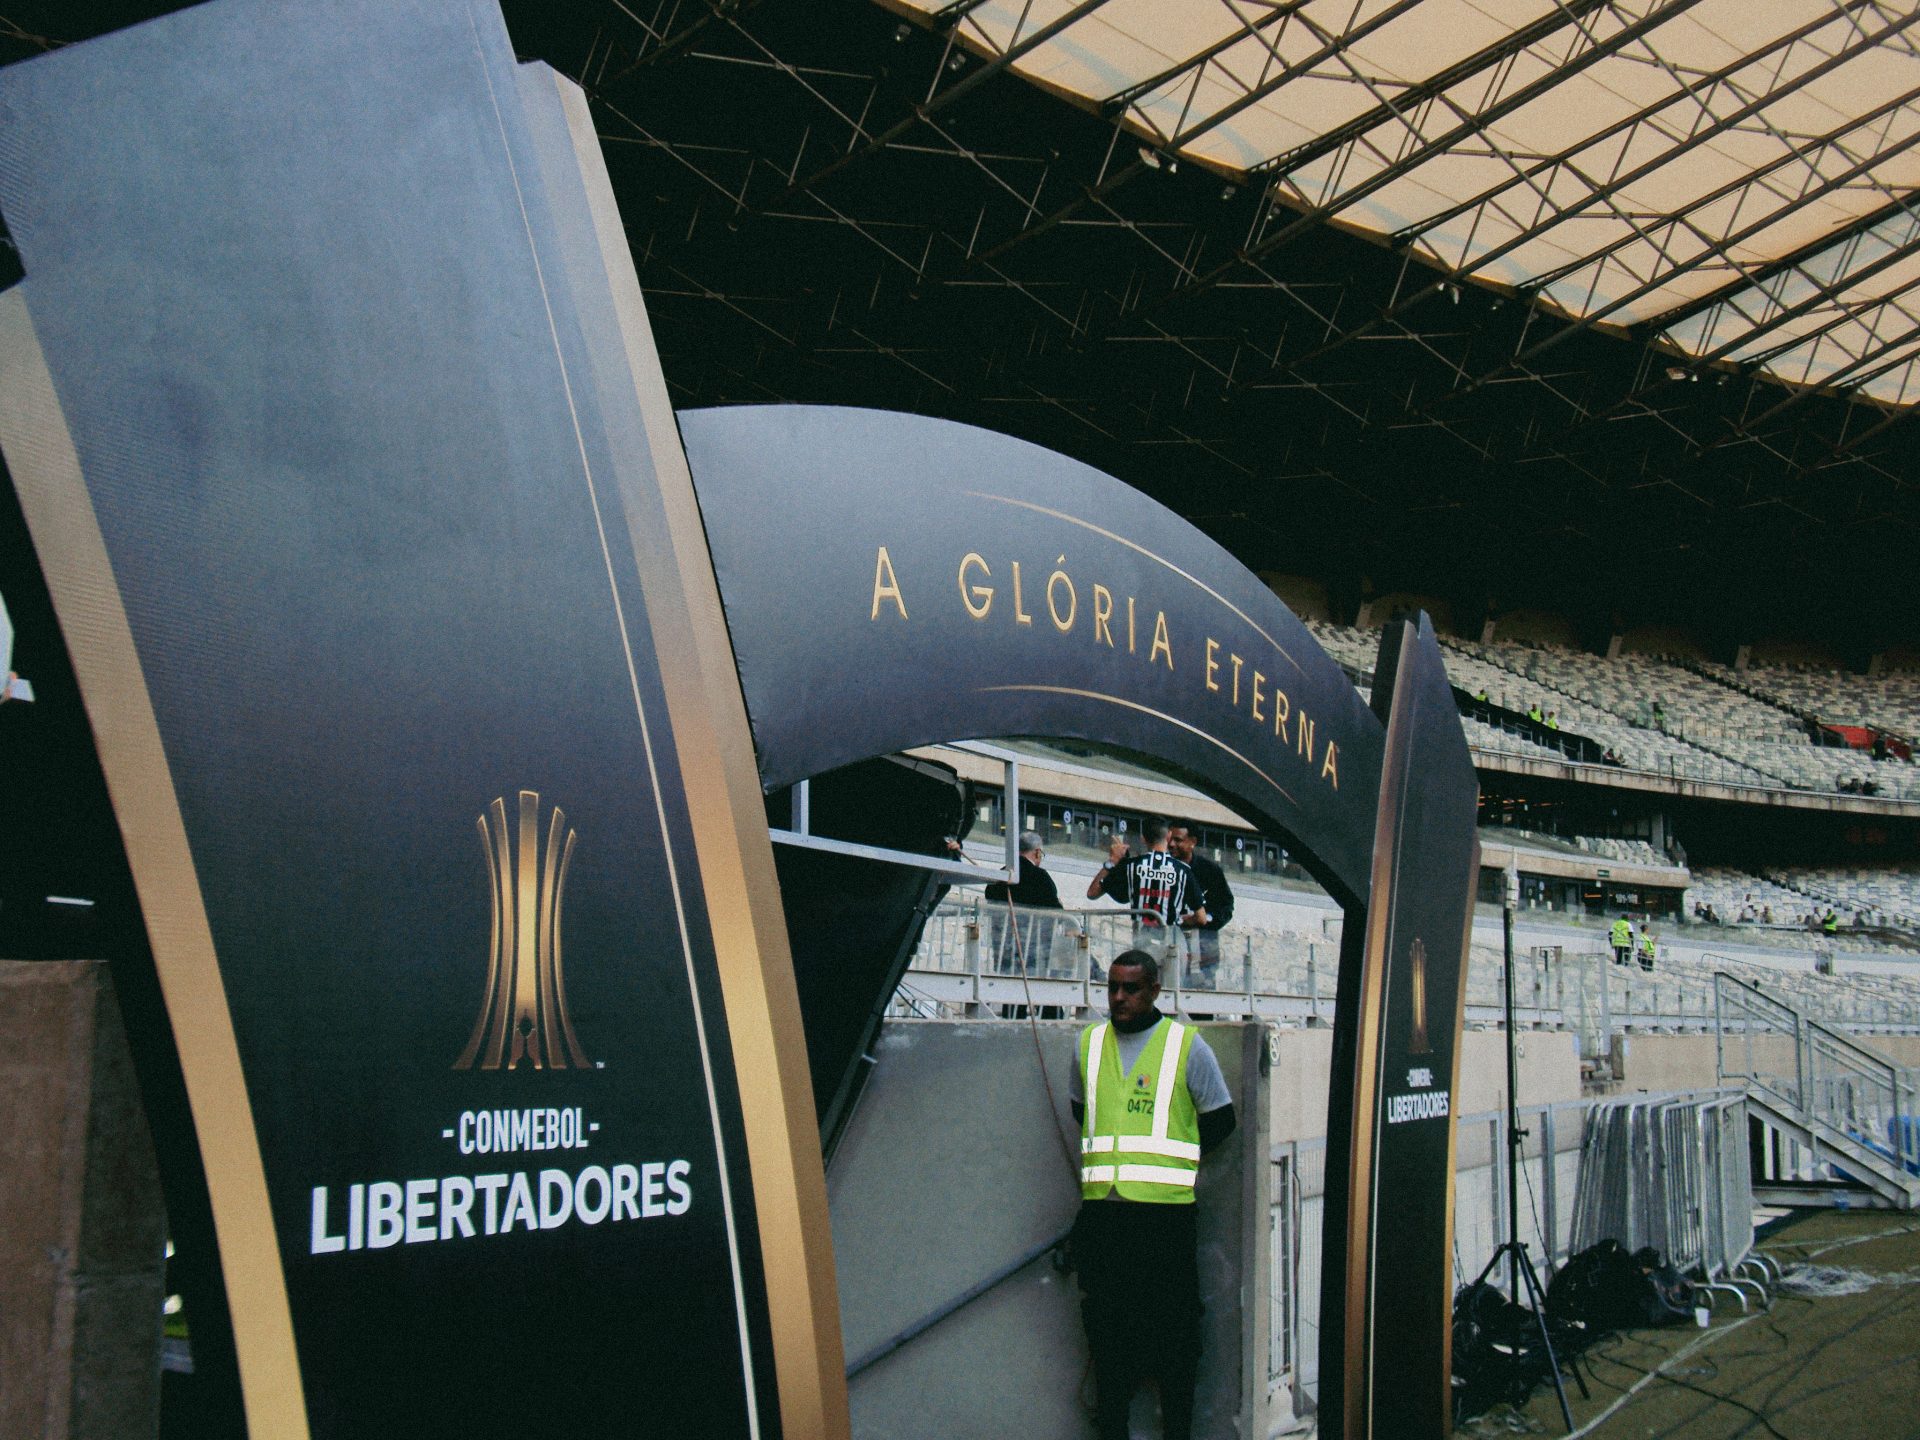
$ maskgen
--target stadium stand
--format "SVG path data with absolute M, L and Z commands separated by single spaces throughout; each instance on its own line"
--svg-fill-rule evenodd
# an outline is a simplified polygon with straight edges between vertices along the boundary
M 1920 671 L 1892 671 L 1875 676 L 1860 676 L 1803 666 L 1755 666 L 1739 672 L 1719 664 L 1702 664 L 1701 670 L 1758 698 L 1770 699 L 1786 718 L 1813 714 L 1829 722 L 1876 726 L 1907 737 L 1920 733 Z
M 1835 907 L 1845 922 L 1857 914 L 1870 924 L 1920 928 L 1920 879 L 1920 875 L 1911 870 L 1788 866 L 1780 872 L 1781 882 L 1806 900 Z
M 1484 691 L 1493 704 L 1524 714 L 1533 705 L 1554 713 L 1560 730 L 1594 740 L 1636 770 L 1750 786 L 1920 799 L 1920 770 L 1897 756 L 1811 744 L 1803 717 L 1813 713 L 1832 723 L 1870 725 L 1902 735 L 1920 732 L 1920 674 L 1902 671 L 1874 677 L 1782 668 L 1735 672 L 1726 666 L 1634 654 L 1608 658 L 1553 646 L 1499 642 L 1470 642 L 1448 638 L 1445 643 L 1450 679 L 1470 695 Z M 1361 674 L 1371 670 L 1378 632 L 1311 620 L 1307 627 L 1338 662 Z M 1482 750 L 1526 756 L 1556 755 L 1551 747 L 1470 717 L 1469 742 Z

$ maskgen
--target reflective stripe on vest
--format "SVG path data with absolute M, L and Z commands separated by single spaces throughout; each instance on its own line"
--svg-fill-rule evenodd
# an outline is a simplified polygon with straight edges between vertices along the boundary
M 1184 1076 L 1194 1033 L 1180 1022 L 1162 1018 L 1136 1062 L 1135 1072 L 1155 1075 L 1150 1113 L 1141 1113 L 1137 1084 L 1131 1091 L 1119 1067 L 1119 1045 L 1104 1022 L 1085 1031 L 1079 1050 L 1084 1108 L 1081 1179 L 1083 1198 L 1098 1199 L 1117 1194 L 1120 1199 L 1153 1203 L 1191 1203 L 1200 1155 L 1197 1116 Z

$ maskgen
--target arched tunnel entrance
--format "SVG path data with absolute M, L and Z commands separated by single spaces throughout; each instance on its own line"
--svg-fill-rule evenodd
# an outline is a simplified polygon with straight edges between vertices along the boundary
M 1144 495 L 1076 461 L 997 434 L 926 418 L 842 408 L 775 406 L 693 412 L 679 417 L 774 828 L 797 812 L 793 788 L 821 776 L 844 842 L 892 844 L 935 860 L 885 876 L 853 854 L 783 853 L 780 867 L 818 1108 L 828 1142 L 837 1136 L 938 880 L 944 839 L 966 828 L 955 792 L 922 764 L 879 761 L 928 744 L 1002 736 L 1052 736 L 1146 756 L 1285 844 L 1345 912 L 1331 1078 L 1320 1388 L 1322 1422 L 1352 1433 L 1437 1434 L 1444 1421 L 1449 1218 L 1438 1204 L 1390 1228 L 1376 1224 L 1381 1195 L 1443 1190 L 1452 1164 L 1451 1123 L 1388 1130 L 1390 1092 L 1451 1084 L 1457 1052 L 1472 885 L 1476 879 L 1475 780 L 1427 620 L 1388 627 L 1369 704 L 1278 597 L 1220 547 Z M 836 923 L 854 890 L 870 886 L 898 915 L 865 926 L 867 945 L 851 964 Z M 1374 1387 L 1374 1353 L 1408 1357 L 1434 1384 Z M 1444 1090 L 1391 1112 L 1444 1117 Z

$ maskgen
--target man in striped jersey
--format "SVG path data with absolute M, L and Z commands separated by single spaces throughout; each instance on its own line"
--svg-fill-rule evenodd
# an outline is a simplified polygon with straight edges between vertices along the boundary
M 1145 821 L 1142 832 L 1148 850 L 1141 855 L 1129 855 L 1128 841 L 1118 836 L 1110 843 L 1108 860 L 1095 874 L 1086 891 L 1087 899 L 1110 898 L 1133 909 L 1141 929 L 1158 930 L 1164 933 L 1151 937 L 1155 943 L 1171 942 L 1176 928 L 1189 922 L 1206 924 L 1206 912 L 1196 909 L 1199 893 L 1189 867 L 1169 852 L 1170 825 L 1165 819 L 1156 818 Z
M 1201 1158 L 1235 1129 L 1235 1111 L 1216 1056 L 1196 1030 L 1158 1012 L 1159 967 L 1151 953 L 1132 949 L 1116 957 L 1108 970 L 1109 1020 L 1082 1031 L 1069 1087 L 1071 1109 L 1081 1127 L 1082 1203 L 1070 1247 L 1083 1296 L 1083 1317 L 1096 1379 L 1096 1430 L 1101 1440 L 1127 1440 L 1130 1400 L 1145 1379 L 1158 1375 L 1166 1440 L 1190 1440 L 1202 1310 L 1196 1258 L 1195 1187 Z

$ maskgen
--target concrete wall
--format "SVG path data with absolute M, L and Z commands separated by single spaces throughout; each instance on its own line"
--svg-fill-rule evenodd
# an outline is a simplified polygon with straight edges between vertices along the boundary
M 897 1022 L 886 1027 L 876 1048 L 877 1063 L 828 1175 L 845 1344 L 851 1363 L 1020 1256 L 1068 1231 L 1078 1207 L 1078 1139 L 1066 1107 L 1075 1026 L 1067 1024 Z M 850 1389 L 855 1436 L 996 1440 L 1009 1436 L 1090 1437 L 1091 1384 L 1074 1280 L 1041 1259 L 852 1379 Z M 1209 1024 L 1202 1029 L 1219 1057 L 1242 1123 L 1236 1137 L 1205 1161 L 1199 1193 L 1201 1285 L 1206 1314 L 1195 1433 L 1266 1440 L 1267 1161 L 1265 1048 L 1260 1027 Z M 1136 1399 L 1136 1432 L 1157 1434 L 1151 1392 Z M 1142 1296 L 1142 1333 L 1152 1333 L 1151 1297 Z
M 1671 1035 L 1631 1034 L 1620 1037 L 1625 1051 L 1625 1067 L 1620 1089 L 1625 1092 L 1646 1091 L 1651 1093 L 1712 1088 L 1716 1084 L 1717 1064 L 1716 1038 L 1712 1035 Z M 1850 1036 L 1859 1045 L 1902 1067 L 1920 1066 L 1920 1036 Z M 1771 1061 L 1765 1050 L 1756 1056 L 1756 1063 L 1789 1070 L 1793 1064 L 1791 1046 L 1784 1041 L 1773 1042 Z
M 1319 1138 L 1326 1134 L 1332 1032 L 1328 1028 L 1278 1030 L 1272 1033 L 1273 1061 L 1270 1087 L 1272 1137 L 1275 1143 Z M 1557 1103 L 1580 1098 L 1580 1071 L 1572 1032 L 1536 1031 L 1519 1035 L 1517 1060 L 1519 1100 L 1522 1105 Z M 1506 1092 L 1505 1047 L 1501 1031 L 1469 1031 L 1463 1035 L 1459 1091 L 1455 1097 L 1454 1114 L 1466 1116 L 1504 1108 Z
M 0 1207 L 0 1435 L 12 1440 L 138 1440 L 157 1431 L 165 1223 L 155 1161 L 107 971 L 97 961 L 0 962 Z

